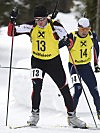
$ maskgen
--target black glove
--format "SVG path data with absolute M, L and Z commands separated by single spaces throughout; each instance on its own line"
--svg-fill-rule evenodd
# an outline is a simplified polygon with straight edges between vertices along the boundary
M 95 67 L 95 71 L 96 73 L 100 72 L 100 67 L 97 65 L 93 66 Z
M 64 37 L 62 40 L 63 42 L 68 48 L 73 45 L 73 40 L 69 38 Z
M 59 48 L 61 48 L 65 46 L 68 46 L 66 47 L 70 46 L 70 42 L 69 39 L 65 39 L 65 36 L 63 39 L 59 41 Z
M 58 10 L 57 10 L 52 14 L 51 19 L 55 19 L 58 13 Z
M 18 10 L 15 6 L 15 8 L 13 8 L 12 12 L 10 14 L 10 19 L 13 24 L 16 24 L 16 19 L 18 14 Z
M 64 39 L 64 41 L 67 47 L 69 47 L 71 42 L 70 43 L 70 39 L 68 38 L 66 39 Z

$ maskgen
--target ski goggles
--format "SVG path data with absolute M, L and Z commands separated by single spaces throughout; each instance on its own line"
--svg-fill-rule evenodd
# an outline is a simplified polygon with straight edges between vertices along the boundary
M 38 17 L 40 18 L 35 18 L 35 21 L 44 21 L 46 17 Z

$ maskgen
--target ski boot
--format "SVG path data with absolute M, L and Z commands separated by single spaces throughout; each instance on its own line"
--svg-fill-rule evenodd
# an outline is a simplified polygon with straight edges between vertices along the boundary
M 87 124 L 83 121 L 77 118 L 75 112 L 68 112 L 68 122 L 69 126 L 72 126 L 74 128 L 87 128 L 86 125 Z
M 27 121 L 27 125 L 28 123 L 30 126 L 34 125 L 32 126 L 36 126 L 37 122 L 38 124 L 39 118 L 39 110 L 37 109 L 35 110 L 34 108 L 31 113 L 33 114 L 31 115 L 29 120 Z

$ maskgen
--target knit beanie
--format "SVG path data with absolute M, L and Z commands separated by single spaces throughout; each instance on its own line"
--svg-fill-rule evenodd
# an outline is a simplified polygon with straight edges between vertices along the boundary
M 42 6 L 39 6 L 35 7 L 34 12 L 34 17 L 47 17 L 48 15 L 46 7 L 45 7 L 41 5 Z

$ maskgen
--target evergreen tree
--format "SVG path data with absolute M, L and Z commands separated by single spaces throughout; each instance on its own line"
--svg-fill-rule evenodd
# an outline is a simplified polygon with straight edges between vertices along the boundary
M 12 8 L 13 2 L 13 0 L 0 0 L 0 25 L 3 25 L 7 24 L 9 15 L 10 8 Z
M 97 16 L 97 6 L 100 10 L 100 5 L 98 6 L 97 2 L 100 0 L 81 0 L 84 4 L 85 6 L 83 10 L 84 13 L 85 11 L 87 15 L 85 16 L 89 18 L 91 24 L 92 30 L 93 30 L 97 33 L 99 41 L 100 39 L 100 28 L 98 29 L 96 28 L 97 24 L 97 21 L 95 20 L 99 19 L 98 21 L 98 25 L 100 25 L 100 19 L 99 20 L 100 17 L 100 11 L 99 11 Z
M 53 11 L 55 7 L 56 3 L 58 0 L 0 0 L 0 24 L 3 25 L 7 25 L 9 20 L 10 15 L 9 15 L 13 8 L 13 7 L 17 6 L 19 11 L 18 17 L 17 19 L 17 23 L 20 23 L 31 20 L 32 18 L 33 20 L 34 14 L 33 16 L 34 8 L 34 7 L 40 4 L 42 4 L 46 6 L 48 10 L 48 12 L 50 15 Z M 57 9 L 60 11 L 58 12 L 62 12 L 66 13 L 70 12 L 70 8 L 73 7 L 73 0 L 68 1 L 66 0 L 59 0 L 59 2 Z

